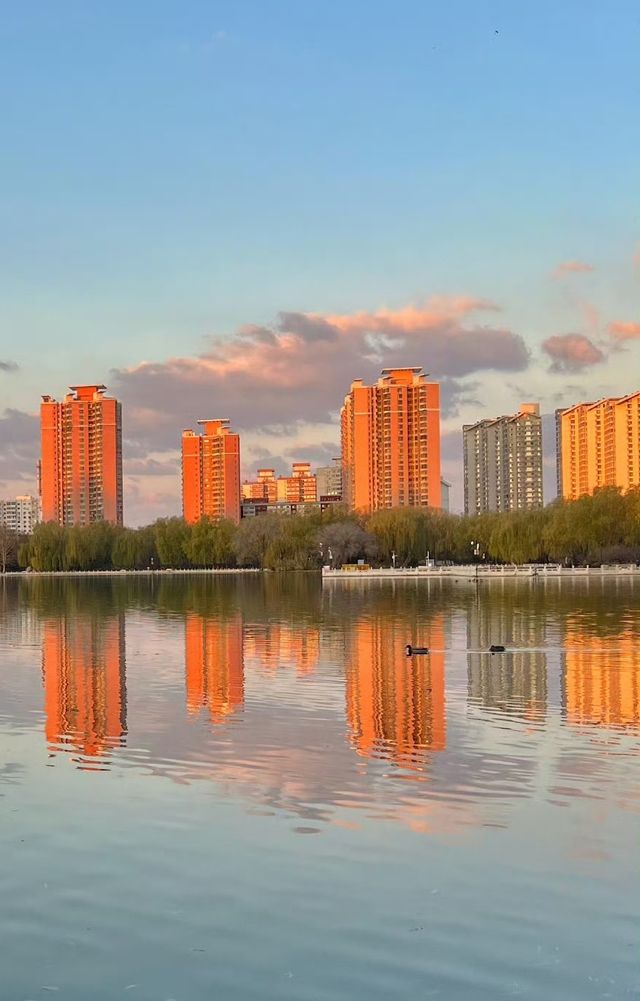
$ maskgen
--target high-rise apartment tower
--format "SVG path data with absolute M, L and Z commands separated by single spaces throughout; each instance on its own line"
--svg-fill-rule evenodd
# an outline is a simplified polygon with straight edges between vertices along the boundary
M 539 405 L 534 403 L 522 404 L 517 414 L 477 422 L 463 427 L 465 513 L 472 515 L 478 513 L 536 509 L 543 507 L 542 433 Z
M 41 437 L 40 492 L 43 521 L 55 521 L 62 525 L 83 525 L 104 520 L 122 525 L 123 518 L 121 405 L 117 400 L 104 396 L 106 386 L 95 384 L 72 387 L 61 403 L 47 395 L 41 398 Z
M 640 485 L 640 391 L 626 396 L 602 399 L 596 402 L 580 403 L 559 413 L 557 417 L 558 427 L 559 469 L 563 498 L 571 500 L 592 492 L 598 487 L 617 486 L 624 491 Z
M 240 517 L 240 442 L 238 434 L 231 432 L 227 418 L 197 421 L 202 428 L 202 434 L 196 434 L 191 428 L 182 432 L 182 482 L 183 516 L 187 522 L 194 523 L 206 516 L 214 519 L 227 518 L 239 523 Z
M 367 512 L 399 506 L 427 506 L 439 508 L 441 500 L 440 465 L 440 414 L 439 385 L 428 381 L 420 367 L 384 369 L 375 386 L 365 386 L 362 380 L 354 381 L 341 409 L 342 477 L 343 500 L 352 509 Z

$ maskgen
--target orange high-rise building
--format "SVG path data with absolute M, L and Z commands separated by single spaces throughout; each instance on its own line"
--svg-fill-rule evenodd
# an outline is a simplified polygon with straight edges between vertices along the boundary
M 212 723 L 222 722 L 231 714 L 242 708 L 244 699 L 243 627 L 240 614 L 228 620 L 208 619 L 196 613 L 187 613 L 185 625 L 185 656 L 187 707 L 189 714 L 198 714 L 202 708 L 207 707 Z
M 428 641 L 431 652 L 428 656 L 412 659 L 405 656 L 407 626 L 402 621 L 382 618 L 362 619 L 354 624 L 346 669 L 346 709 L 352 744 L 360 755 L 388 757 L 407 768 L 421 770 L 429 752 L 442 750 L 446 747 L 444 641 L 444 621 L 441 613 L 429 623 Z
M 40 491 L 43 521 L 55 521 L 62 525 L 84 525 L 102 520 L 122 524 L 123 519 L 121 406 L 118 401 L 104 396 L 105 385 L 71 386 L 71 391 L 61 403 L 46 395 L 41 398 L 41 438 Z
M 640 486 L 640 391 L 623 397 L 606 398 L 590 403 L 581 403 L 557 413 L 557 440 L 560 451 L 558 466 L 558 484 L 564 498 L 572 501 L 583 495 L 590 494 L 599 487 L 614 486 L 626 491 L 630 488 Z
M 439 508 L 441 501 L 439 384 L 428 382 L 420 367 L 383 370 L 376 386 L 365 386 L 361 379 L 354 381 L 341 409 L 341 427 L 343 478 L 343 499 L 352 509 L 368 512 L 399 506 L 427 506 Z
M 125 631 L 123 615 L 102 620 L 75 615 L 45 622 L 42 643 L 42 667 L 45 696 L 45 732 L 48 745 L 57 750 L 61 744 L 90 758 L 101 756 L 110 749 L 121 745 L 126 732 Z
M 203 430 L 200 435 L 187 428 L 182 435 L 182 482 L 183 516 L 187 522 L 194 523 L 206 516 L 214 519 L 227 518 L 237 523 L 240 519 L 240 435 L 230 432 L 228 419 L 198 420 Z

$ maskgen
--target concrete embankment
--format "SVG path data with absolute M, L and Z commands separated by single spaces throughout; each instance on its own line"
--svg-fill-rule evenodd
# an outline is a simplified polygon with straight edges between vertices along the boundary
M 462 580 L 484 582 L 509 578 L 538 578 L 547 579 L 624 577 L 631 576 L 640 578 L 640 566 L 633 564 L 604 565 L 600 567 L 569 567 L 552 564 L 528 565 L 480 565 L 436 566 L 397 569 L 387 568 L 372 569 L 355 567 L 347 569 L 335 569 L 323 568 L 322 576 L 324 581 L 337 580 L 405 579 L 410 580 Z

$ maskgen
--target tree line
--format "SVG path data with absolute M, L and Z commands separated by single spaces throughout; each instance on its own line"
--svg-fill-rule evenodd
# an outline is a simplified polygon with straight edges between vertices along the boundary
M 242 520 L 239 526 L 227 520 L 215 521 L 205 518 L 191 526 L 180 518 L 167 518 L 134 530 L 103 522 L 86 526 L 62 527 L 52 522 L 37 525 L 32 535 L 21 541 L 0 528 L 0 570 L 29 567 L 36 571 L 187 568 L 258 568 L 276 570 L 312 570 L 326 564 L 337 566 L 361 559 L 374 565 L 415 566 L 428 558 L 441 562 L 466 563 L 477 561 L 505 563 L 552 562 L 579 565 L 640 561 L 640 488 L 622 494 L 618 488 L 604 488 L 573 502 L 557 501 L 540 510 L 466 516 L 453 515 L 434 509 L 394 508 L 363 517 L 340 508 L 297 515 L 268 514 Z

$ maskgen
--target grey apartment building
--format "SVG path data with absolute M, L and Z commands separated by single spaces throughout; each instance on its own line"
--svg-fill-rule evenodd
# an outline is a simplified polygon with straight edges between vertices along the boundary
M 316 468 L 316 474 L 317 494 L 318 500 L 322 497 L 342 497 L 342 459 L 339 457 L 333 459 L 331 465 Z
M 465 514 L 471 514 L 542 508 L 543 504 L 542 427 L 538 404 L 527 403 L 522 405 L 516 414 L 481 420 L 473 424 L 463 426 L 464 482 Z

